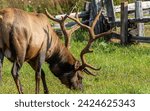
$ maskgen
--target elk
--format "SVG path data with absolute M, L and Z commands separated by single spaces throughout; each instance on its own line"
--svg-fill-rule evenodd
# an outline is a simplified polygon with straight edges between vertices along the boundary
M 24 62 L 28 62 L 30 66 L 34 69 L 35 73 L 35 93 L 39 93 L 40 79 L 42 80 L 44 91 L 44 93 L 49 93 L 46 82 L 45 78 L 45 74 L 42 68 L 42 64 L 46 61 L 49 65 L 49 68 L 51 71 L 61 82 L 63 84 L 70 89 L 83 89 L 82 81 L 83 75 L 82 77 L 82 72 L 84 72 L 91 75 L 95 75 L 86 68 L 90 68 L 94 70 L 97 70 L 90 65 L 86 63 L 85 59 L 84 59 L 83 55 L 90 52 L 92 52 L 87 49 L 90 48 L 90 45 L 95 39 L 90 40 L 88 45 L 81 52 L 81 58 L 82 64 L 72 55 L 68 49 L 61 41 L 55 32 L 52 28 L 49 23 L 49 21 L 46 15 L 39 13 L 32 13 L 26 12 L 22 10 L 14 8 L 8 8 L 0 10 L 0 71 L 2 67 L 3 58 L 5 57 L 9 59 L 13 64 L 13 66 L 11 72 L 13 78 L 17 87 L 17 89 L 19 93 L 23 93 L 23 91 L 19 76 L 19 71 L 21 68 Z M 101 37 L 107 34 L 109 34 L 112 32 L 108 32 L 100 34 L 96 36 Z M 84 26 L 84 25 L 77 20 L 77 22 L 80 26 Z M 93 23 L 94 26 L 97 20 L 96 18 Z M 90 33 L 93 33 L 92 29 Z

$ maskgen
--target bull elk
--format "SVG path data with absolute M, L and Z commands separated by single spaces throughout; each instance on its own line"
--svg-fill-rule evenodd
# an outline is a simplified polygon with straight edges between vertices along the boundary
M 45 74 L 42 68 L 41 69 L 42 64 L 46 61 L 49 65 L 49 67 L 52 73 L 60 80 L 62 84 L 66 85 L 68 88 L 73 89 L 81 89 L 83 88 L 82 83 L 82 72 L 93 75 L 95 75 L 86 68 L 90 68 L 95 70 L 97 70 L 88 64 L 86 62 L 83 55 L 87 53 L 92 52 L 89 49 L 92 42 L 96 40 L 98 38 L 111 33 L 112 32 L 107 32 L 97 35 L 93 35 L 93 28 L 100 14 L 99 13 L 92 25 L 92 28 L 81 23 L 77 19 L 70 17 L 69 18 L 73 19 L 82 27 L 89 29 L 90 34 L 90 38 L 89 42 L 85 48 L 81 51 L 81 58 L 82 64 L 77 60 L 75 58 L 65 46 L 61 41 L 55 32 L 52 28 L 49 23 L 49 21 L 46 15 L 39 13 L 29 13 L 19 9 L 11 8 L 5 8 L 7 9 L 0 10 L 0 71 L 1 69 L 4 56 L 10 60 L 13 64 L 13 66 L 11 72 L 19 93 L 23 93 L 22 87 L 21 83 L 19 79 L 19 71 L 25 61 L 29 63 L 31 67 L 35 70 L 35 80 L 36 82 L 35 93 L 39 93 L 40 79 L 42 80 L 43 85 L 44 89 L 44 93 L 48 93 L 49 92 L 47 86 L 45 78 Z M 97 38 L 93 38 L 91 37 L 96 37 Z

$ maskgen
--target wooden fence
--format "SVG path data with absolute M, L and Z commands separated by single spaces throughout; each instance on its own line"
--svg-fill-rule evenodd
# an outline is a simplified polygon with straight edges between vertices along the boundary
M 136 8 L 135 13 L 135 18 L 129 19 L 128 18 L 128 2 L 125 2 L 121 3 L 121 34 L 120 32 L 121 38 L 121 43 L 124 45 L 128 44 L 132 42 L 139 42 L 150 43 L 150 37 L 144 37 L 144 23 L 150 22 L 150 17 L 144 17 L 143 14 L 142 1 L 139 0 L 135 2 L 135 7 L 136 5 L 135 10 Z M 134 24 L 134 26 L 128 27 L 132 24 Z M 136 23 L 136 28 L 135 26 Z M 130 27 L 130 31 L 129 29 Z
M 143 10 L 145 10 L 150 9 L 150 1 L 143 1 L 141 5 L 142 5 Z M 128 11 L 131 12 L 135 12 L 136 7 L 135 9 L 135 3 L 131 3 L 129 4 L 128 5 Z M 115 12 L 117 13 L 121 12 L 121 5 L 117 6 L 115 6 L 114 9 Z M 150 12 L 150 11 L 149 10 L 149 12 Z
M 86 2 L 85 6 L 85 10 L 83 12 L 79 12 L 79 17 L 85 20 L 89 21 L 89 25 L 90 23 L 96 15 L 99 9 L 101 8 L 103 8 L 103 13 L 103 15 L 98 22 L 96 27 L 95 29 L 95 33 L 101 33 L 110 29 L 114 27 L 120 27 L 120 34 L 115 34 L 115 36 L 119 36 L 118 37 L 121 41 L 122 44 L 127 44 L 131 42 L 137 41 L 138 42 L 145 42 L 150 43 L 150 38 L 148 37 L 144 37 L 144 23 L 150 22 L 150 17 L 144 17 L 143 14 L 145 12 L 149 14 L 150 14 L 150 1 L 147 1 L 143 2 L 140 0 L 136 0 L 135 3 L 128 4 L 128 2 L 124 2 L 120 4 L 122 5 L 116 6 L 114 6 L 114 4 L 113 0 L 92 0 L 92 2 Z M 135 13 L 135 17 L 133 18 L 128 19 L 128 14 L 130 13 Z M 69 22 L 71 23 L 66 23 L 66 27 L 70 27 L 76 24 L 73 22 Z M 120 20 L 116 19 L 116 13 L 121 13 L 121 15 Z M 57 18 L 61 18 L 61 16 L 65 16 L 65 14 L 61 15 L 54 16 Z M 54 28 L 59 28 L 59 25 L 55 25 Z M 113 33 L 110 37 L 109 35 L 108 38 L 113 37 L 114 37 Z M 134 33 L 135 34 L 130 33 L 135 31 L 136 29 L 136 34 Z M 75 13 L 72 13 L 71 16 L 75 16 Z M 104 9 L 103 7 L 105 7 Z

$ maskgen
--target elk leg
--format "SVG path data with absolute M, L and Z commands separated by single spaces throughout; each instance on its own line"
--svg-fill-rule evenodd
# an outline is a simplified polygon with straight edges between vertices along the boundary
M 45 74 L 42 68 L 41 67 L 42 64 L 44 60 L 39 58 L 39 57 L 30 61 L 28 61 L 28 62 L 33 69 L 35 70 L 36 74 L 35 75 L 36 83 L 36 87 L 35 92 L 38 93 L 39 93 L 40 79 L 41 77 L 43 85 L 44 89 L 44 93 L 48 94 L 47 93 L 49 92 L 47 86 L 45 78 Z
M 38 67 L 39 68 L 37 68 L 35 76 L 36 84 L 35 93 L 38 94 L 39 94 L 40 84 L 41 72 L 41 68 L 40 63 Z
M 48 89 L 45 78 L 45 74 L 42 68 L 41 73 L 41 77 L 44 89 L 44 93 L 47 94 L 49 93 Z
M 44 89 L 44 93 L 47 94 L 49 93 L 48 88 L 46 83 L 45 74 L 43 69 L 41 69 L 41 77 Z M 35 61 L 30 61 L 28 62 L 32 68 L 36 71 L 36 65 Z
M 20 81 L 19 78 L 19 74 L 18 73 L 22 65 L 23 64 L 21 64 L 17 61 L 15 61 L 12 68 L 11 72 L 16 85 L 18 90 L 19 94 L 23 94 L 22 86 Z
M 0 83 L 2 80 L 2 69 L 4 56 L 2 52 L 2 50 L 0 50 Z
M 43 84 L 44 83 L 43 85 L 45 85 L 46 82 L 45 81 L 45 74 L 43 72 L 45 71 L 42 71 L 42 70 L 41 66 L 42 68 L 42 63 L 44 63 L 45 59 L 45 53 L 43 53 L 39 54 L 39 56 L 37 57 L 36 64 L 36 72 L 35 76 L 36 82 L 36 87 L 35 92 L 36 94 L 39 93 L 40 81 L 41 77 L 42 79 Z M 42 77 L 41 75 L 42 73 Z M 44 80 L 44 81 L 43 82 L 43 80 Z

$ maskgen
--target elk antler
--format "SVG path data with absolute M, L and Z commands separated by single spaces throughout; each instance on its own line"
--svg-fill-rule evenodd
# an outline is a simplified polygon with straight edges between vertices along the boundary
M 82 70 L 86 73 L 94 76 L 96 75 L 94 74 L 90 71 L 86 68 L 89 68 L 95 70 L 100 70 L 100 68 L 97 69 L 93 67 L 87 63 L 84 57 L 84 55 L 88 53 L 92 53 L 94 51 L 90 50 L 90 48 L 91 46 L 94 41 L 97 40 L 97 39 L 112 33 L 112 31 L 110 30 L 106 32 L 101 33 L 96 35 L 94 31 L 94 28 L 96 24 L 99 19 L 99 18 L 102 13 L 102 11 L 100 10 L 90 26 L 88 26 L 80 22 L 79 18 L 77 16 L 76 18 L 69 16 L 67 17 L 69 18 L 76 22 L 77 24 L 83 28 L 88 30 L 89 34 L 89 39 L 88 43 L 85 47 L 81 52 L 80 55 L 82 63 L 82 64 L 78 70 Z M 77 13 L 76 15 L 78 15 Z
M 72 28 L 67 30 L 65 25 L 65 21 L 68 17 L 68 15 L 70 15 L 74 9 L 75 7 L 69 12 L 71 13 L 66 14 L 66 15 L 61 17 L 61 19 L 58 19 L 51 15 L 47 10 L 48 9 L 45 9 L 46 13 L 47 16 L 52 20 L 60 24 L 61 29 L 64 35 L 65 41 L 65 46 L 68 48 L 70 48 L 70 44 L 71 38 L 72 33 L 79 29 L 81 27 L 77 24 L 72 27 L 70 27 Z

